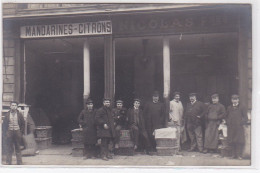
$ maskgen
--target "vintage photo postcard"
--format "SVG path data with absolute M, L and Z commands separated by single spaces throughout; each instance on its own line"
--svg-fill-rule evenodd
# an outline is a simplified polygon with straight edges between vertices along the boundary
M 251 136 L 252 84 L 252 4 L 175 3 L 10 3 L 4 2 L 2 6 L 2 50 L 2 79 L 3 85 L 2 96 L 1 167 L 55 166 L 88 166 L 92 167 L 107 166 L 144 167 L 198 166 L 239 167 L 243 168 L 252 166 Z

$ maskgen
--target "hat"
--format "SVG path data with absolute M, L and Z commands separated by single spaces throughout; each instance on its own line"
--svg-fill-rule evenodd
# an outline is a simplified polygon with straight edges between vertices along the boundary
M 231 97 L 231 99 L 239 99 L 239 95 L 235 94 L 234 93 Z
M 154 91 L 153 94 L 154 95 L 152 96 L 159 97 L 159 92 L 158 91 Z
M 86 102 L 86 104 L 92 103 L 94 102 L 90 99 L 87 99 Z
M 197 93 L 191 93 L 190 92 L 189 97 L 193 96 L 197 96 Z
M 111 99 L 109 98 L 103 98 L 103 101 L 111 101 Z
M 173 96 L 180 95 L 180 92 L 175 92 L 174 91 Z
M 123 101 L 121 100 L 117 100 L 116 103 L 123 103 Z
M 211 98 L 215 98 L 220 96 L 216 93 L 215 93 L 211 95 Z
M 134 101 L 142 102 L 141 101 L 139 98 L 135 98 Z

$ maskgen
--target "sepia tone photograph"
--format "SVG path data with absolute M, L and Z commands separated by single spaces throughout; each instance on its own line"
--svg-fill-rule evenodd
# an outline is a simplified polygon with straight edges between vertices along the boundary
M 158 166 L 168 167 L 179 166 L 234 166 L 243 167 L 252 165 L 251 135 L 252 85 L 252 4 L 154 3 L 2 3 L 2 47 L 3 51 L 2 71 L 1 158 L 1 167 L 58 166 L 121 166 L 125 167 Z

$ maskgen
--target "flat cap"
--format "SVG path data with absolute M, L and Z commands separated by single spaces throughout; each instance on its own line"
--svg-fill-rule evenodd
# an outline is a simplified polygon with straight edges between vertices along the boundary
M 103 98 L 103 101 L 111 101 L 111 99 L 109 98 Z
M 142 102 L 141 101 L 139 98 L 135 98 L 134 101 Z
M 191 93 L 190 92 L 189 97 L 193 96 L 197 96 L 197 93 Z
M 116 103 L 123 103 L 123 101 L 121 100 L 117 100 Z
M 211 98 L 214 98 L 219 97 L 219 94 L 215 93 L 211 95 Z
M 173 93 L 173 96 L 180 95 L 180 92 L 177 92 L 177 91 Z
M 234 94 L 230 97 L 233 99 L 239 99 L 239 95 L 235 94 Z
M 88 104 L 92 103 L 93 105 L 93 101 L 91 99 L 87 99 L 86 102 L 86 104 Z
M 158 91 L 154 91 L 153 94 L 153 96 L 158 97 L 159 96 L 159 92 Z

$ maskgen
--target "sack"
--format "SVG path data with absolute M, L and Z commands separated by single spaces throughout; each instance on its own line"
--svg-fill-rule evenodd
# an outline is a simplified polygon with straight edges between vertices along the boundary
M 25 148 L 26 149 L 21 151 L 21 152 L 23 156 L 34 156 L 37 149 L 37 145 L 35 141 L 34 137 L 35 136 L 31 133 L 27 135 L 23 135 L 23 137 L 22 137 Z

